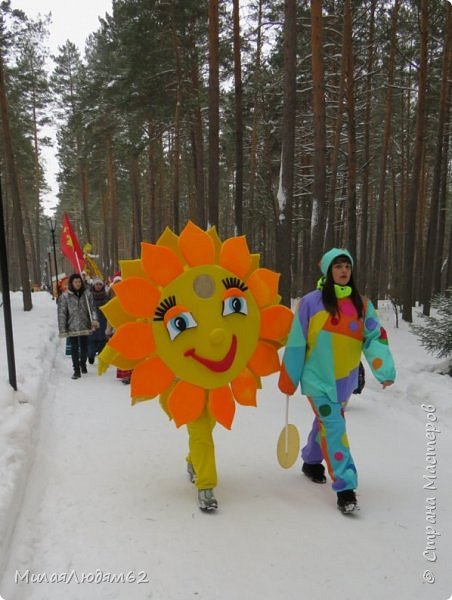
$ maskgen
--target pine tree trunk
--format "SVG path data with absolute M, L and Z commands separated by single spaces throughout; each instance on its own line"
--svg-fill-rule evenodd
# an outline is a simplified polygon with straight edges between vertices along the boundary
M 31 291 L 24 233 L 22 211 L 22 202 L 20 194 L 18 177 L 14 155 L 9 119 L 8 103 L 5 85 L 4 66 L 2 53 L 0 48 L 0 106 L 6 162 L 7 167 L 11 184 L 11 191 L 13 203 L 14 219 L 14 226 L 22 289 L 24 312 L 33 309 Z
M 114 270 L 119 269 L 118 258 L 118 231 L 119 227 L 118 218 L 118 208 L 117 201 L 116 182 L 113 162 L 112 139 L 111 134 L 108 134 L 106 141 L 107 176 L 108 194 L 111 222 L 111 234 L 110 259 Z
M 89 215 L 88 200 L 88 180 L 86 160 L 81 158 L 79 161 L 79 174 L 80 194 L 81 200 L 82 220 L 86 237 L 85 241 L 90 242 L 91 238 Z
M 430 316 L 430 303 L 433 291 L 434 275 L 442 261 L 442 248 L 439 244 L 439 218 L 441 174 L 443 161 L 442 159 L 444 143 L 444 128 L 448 111 L 448 102 L 450 85 L 448 81 L 448 76 L 451 70 L 450 66 L 452 62 L 452 6 L 448 3 L 446 7 L 447 15 L 445 29 L 445 37 L 441 86 L 438 119 L 438 126 L 437 141 L 433 171 L 430 209 L 424 262 L 422 291 L 423 295 L 423 315 Z
M 40 258 L 41 252 L 40 245 L 40 193 L 41 183 L 39 159 L 38 131 L 37 128 L 36 109 L 33 104 L 32 112 L 33 116 L 33 132 L 34 162 L 34 188 L 35 202 L 34 209 L 35 225 L 34 240 L 35 238 L 34 251 L 35 256 L 34 265 L 34 282 L 41 285 L 41 279 Z
M 443 289 L 447 289 L 452 283 L 452 254 L 445 249 L 446 234 L 447 212 L 446 208 L 448 199 L 448 192 L 449 136 L 446 135 L 444 141 L 441 177 L 440 202 L 440 211 L 438 240 L 439 256 L 441 261 L 434 265 L 434 274 L 433 293 L 438 293 Z M 451 107 L 449 102 L 445 126 L 445 131 L 449 130 L 450 122 L 450 115 Z M 442 277 L 443 263 L 445 257 L 447 261 L 446 277 L 443 286 L 441 281 Z M 452 93 L 449 86 L 449 98 Z M 449 235 L 449 240 L 452 241 L 452 235 Z M 449 77 L 452 81 L 452 73 Z M 450 275 L 447 277 L 447 272 Z
M 176 73 L 176 99 L 174 133 L 173 164 L 174 168 L 173 187 L 173 203 L 172 207 L 173 213 L 173 224 L 175 232 L 179 232 L 180 227 L 179 220 L 180 177 L 180 127 L 182 99 L 182 79 L 180 61 L 180 55 L 179 44 L 175 27 L 174 19 L 172 19 L 171 26 L 173 49 L 175 57 Z
M 255 209 L 255 192 L 257 173 L 257 144 L 259 129 L 259 117 L 261 113 L 260 107 L 261 105 L 259 90 L 260 88 L 262 40 L 262 0 L 259 0 L 258 7 L 258 16 L 256 30 L 256 52 L 254 64 L 253 93 L 253 112 L 251 130 L 250 153 L 250 163 L 248 184 L 249 190 L 248 208 L 246 218 L 246 229 L 249 234 L 253 228 L 253 221 L 251 217 Z M 271 159 L 269 162 L 271 166 Z
M 392 100 L 394 80 L 395 60 L 397 37 L 398 16 L 400 5 L 400 0 L 395 0 L 392 15 L 390 42 L 390 53 L 388 61 L 387 83 L 383 121 L 383 136 L 379 183 L 376 214 L 376 225 L 374 241 L 372 252 L 372 264 L 370 284 L 370 296 L 377 308 L 378 300 L 381 291 L 381 276 L 383 263 L 381 253 L 381 249 L 385 234 L 384 227 L 386 180 L 388 159 L 391 136 L 392 112 L 393 109 Z
M 369 242 L 368 238 L 369 204 L 369 183 L 371 162 L 370 141 L 370 127 L 372 116 L 373 75 L 375 51 L 374 45 L 376 0 L 372 0 L 369 18 L 369 30 L 368 53 L 366 65 L 366 99 L 364 125 L 363 171 L 361 203 L 360 210 L 359 245 L 358 258 L 358 271 L 360 275 L 360 281 L 364 283 L 359 287 L 365 292 L 367 292 L 364 282 L 368 282 L 369 275 L 371 270 L 368 264 L 368 246 Z
M 157 239 L 160 225 L 157 221 L 156 200 L 156 184 L 155 179 L 154 156 L 152 143 L 153 135 L 153 126 L 150 120 L 147 124 L 148 141 L 147 148 L 147 175 L 149 200 L 148 215 L 150 225 L 149 230 L 150 238 L 154 243 Z
M 423 277 L 422 270 L 423 270 L 425 250 L 424 243 L 424 232 L 427 215 L 426 208 L 426 178 L 427 162 L 423 150 L 423 155 L 421 161 L 421 166 L 420 181 L 418 191 L 418 203 L 416 219 L 416 228 L 414 265 L 413 272 L 413 285 L 414 303 L 417 299 L 422 302 L 423 298 L 423 294 L 421 288 Z
M 352 41 L 352 18 L 350 0 L 345 0 L 344 7 L 344 23 L 346 55 L 345 68 L 346 82 L 347 110 L 348 140 L 347 167 L 348 175 L 347 198 L 347 206 L 345 223 L 346 227 L 346 244 L 353 257 L 356 256 L 356 240 L 357 236 L 356 215 L 356 154 L 355 109 L 354 84 L 354 57 Z
M 336 193 L 338 174 L 338 161 L 341 139 L 341 134 L 343 122 L 345 77 L 346 48 L 345 47 L 345 22 L 344 20 L 342 35 L 342 42 L 341 65 L 339 77 L 339 86 L 337 100 L 337 111 L 334 135 L 333 147 L 330 170 L 330 183 L 328 195 L 327 222 L 325 238 L 325 243 L 326 247 L 330 248 L 336 245 L 337 234 L 336 229 L 337 210 L 336 209 Z
M 404 248 L 405 243 L 403 225 L 405 222 L 409 180 L 410 176 L 409 171 L 409 139 L 412 135 L 411 131 L 408 131 L 408 136 L 404 136 L 401 143 L 400 160 L 400 186 L 397 207 L 397 219 L 398 227 L 397 231 L 398 241 L 398 250 L 397 261 L 399 277 L 397 279 L 398 301 L 402 306 L 403 282 L 401 276 L 403 272 Z M 406 102 L 402 95 L 400 97 L 400 112 L 401 130 L 409 130 L 409 123 L 411 122 L 410 109 L 410 102 Z M 412 84 L 411 71 L 409 71 L 407 85 L 408 89 L 412 89 Z
M 236 135 L 235 144 L 236 165 L 235 188 L 235 222 L 237 234 L 242 236 L 243 230 L 243 126 L 242 103 L 242 80 L 241 57 L 240 22 L 239 0 L 233 0 L 233 14 L 234 66 L 235 104 L 235 131 Z
M 421 0 L 420 35 L 421 39 L 420 62 L 418 77 L 418 91 L 414 156 L 410 189 L 407 201 L 406 219 L 404 224 L 405 230 L 405 236 L 403 270 L 403 302 L 402 319 L 408 322 L 412 322 L 413 293 L 413 273 L 415 254 L 416 226 L 417 207 L 419 200 L 419 189 L 421 181 L 422 161 L 424 142 L 426 104 L 426 90 L 428 38 L 428 0 Z
M 25 244 L 26 254 L 29 258 L 29 262 L 31 259 L 32 268 L 34 273 L 38 273 L 38 268 L 37 264 L 38 262 L 35 249 L 33 242 L 33 229 L 31 220 L 29 207 L 25 204 L 22 208 L 23 224 L 25 239 Z M 23 186 L 21 180 L 19 180 L 19 188 L 21 199 L 23 196 Z M 35 283 L 41 283 L 38 279 Z
M 193 151 L 192 153 L 195 185 L 196 205 L 194 212 L 190 217 L 196 223 L 205 230 L 207 220 L 206 217 L 207 212 L 206 208 L 205 189 L 204 160 L 204 151 L 203 122 L 200 107 L 199 92 L 199 69 L 195 44 L 193 43 L 191 50 L 192 57 L 191 64 L 191 77 L 193 101 L 194 106 L 192 112 L 192 138 L 191 142 Z
M 141 208 L 140 193 L 139 170 L 139 165 L 138 158 L 135 154 L 131 156 L 130 167 L 131 204 L 132 220 L 132 226 L 131 247 L 130 249 L 132 257 L 136 258 L 140 256 L 141 242 L 143 238 L 141 223 Z
M 208 225 L 218 227 L 219 223 L 219 29 L 218 0 L 209 0 L 208 4 L 209 22 L 209 121 L 209 163 L 208 186 Z
M 116 272 L 116 268 L 112 264 L 110 256 L 110 250 L 109 237 L 110 229 L 108 226 L 110 215 L 108 193 L 107 189 L 102 195 L 102 217 L 104 225 L 102 233 L 102 248 L 103 260 L 101 261 L 103 272 L 112 276 Z
M 313 124 L 314 146 L 313 166 L 314 172 L 311 226 L 311 252 L 312 258 L 310 266 L 310 280 L 314 281 L 315 275 L 317 271 L 316 258 L 320 259 L 324 250 L 325 238 L 326 179 L 326 135 L 325 112 L 324 70 L 323 59 L 323 33 L 322 0 L 311 0 L 311 36 L 312 58 L 313 102 Z
M 280 291 L 283 303 L 290 307 L 291 272 L 292 207 L 293 199 L 294 173 L 296 86 L 296 0 L 285 0 L 284 19 L 284 83 L 283 94 L 284 100 L 283 115 L 280 186 L 278 192 L 278 204 L 276 208 L 276 231 L 277 269 L 281 274 Z
M 155 204 L 157 221 L 158 225 L 157 229 L 158 235 L 167 223 L 169 223 L 169 215 L 166 214 L 165 209 L 165 204 L 164 200 L 167 195 L 165 192 L 164 181 L 164 162 L 163 141 L 161 132 L 159 132 L 157 140 L 156 165 L 157 163 L 156 176 L 156 189 Z

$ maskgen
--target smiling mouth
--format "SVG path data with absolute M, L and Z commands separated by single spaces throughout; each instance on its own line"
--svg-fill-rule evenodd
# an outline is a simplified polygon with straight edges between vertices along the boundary
M 211 360 L 197 355 L 194 348 L 187 350 L 184 354 L 184 356 L 190 357 L 209 369 L 210 370 L 216 372 L 223 372 L 228 370 L 231 366 L 234 360 L 237 348 L 237 340 L 235 335 L 233 335 L 230 347 L 227 353 L 224 358 L 218 361 Z

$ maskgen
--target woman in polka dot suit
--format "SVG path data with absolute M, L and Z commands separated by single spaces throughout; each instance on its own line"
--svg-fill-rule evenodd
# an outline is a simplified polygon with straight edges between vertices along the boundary
M 325 460 L 332 483 L 333 490 L 337 493 L 338 508 L 343 512 L 351 512 L 357 508 L 355 491 L 357 487 L 357 473 L 347 440 L 344 409 L 351 394 L 356 387 L 360 360 L 362 351 L 374 375 L 384 388 L 392 384 L 395 378 L 395 369 L 385 330 L 381 327 L 376 311 L 370 300 L 360 296 L 353 279 L 353 258 L 346 249 L 333 248 L 322 256 L 320 266 L 323 276 L 318 289 L 305 295 L 298 304 L 282 362 L 279 384 L 282 393 L 292 395 L 300 382 L 301 392 L 307 396 L 315 415 L 313 426 L 301 454 L 303 462 L 302 470 L 314 483 L 326 483 L 322 460 Z

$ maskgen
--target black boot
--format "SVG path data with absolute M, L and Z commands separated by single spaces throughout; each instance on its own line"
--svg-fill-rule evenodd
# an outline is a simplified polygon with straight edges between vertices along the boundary
M 302 470 L 303 474 L 305 474 L 311 481 L 315 483 L 322 484 L 326 483 L 325 470 L 323 464 L 319 463 L 317 464 L 303 463 Z
M 80 369 L 82 374 L 87 374 L 87 370 L 86 361 L 84 362 L 80 362 Z
M 354 490 L 345 490 L 337 493 L 337 504 L 338 508 L 343 514 L 347 514 L 359 509 L 355 492 Z
M 74 369 L 74 372 L 72 376 L 72 379 L 77 379 L 81 378 L 81 373 L 79 369 Z

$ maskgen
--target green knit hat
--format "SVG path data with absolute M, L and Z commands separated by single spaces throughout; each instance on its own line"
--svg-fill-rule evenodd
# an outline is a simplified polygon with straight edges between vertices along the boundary
M 346 257 L 350 262 L 353 268 L 354 263 L 353 259 L 350 253 L 347 249 L 343 248 L 332 248 L 324 254 L 320 262 L 320 268 L 322 273 L 326 276 L 327 273 L 330 266 L 335 259 L 341 256 Z

